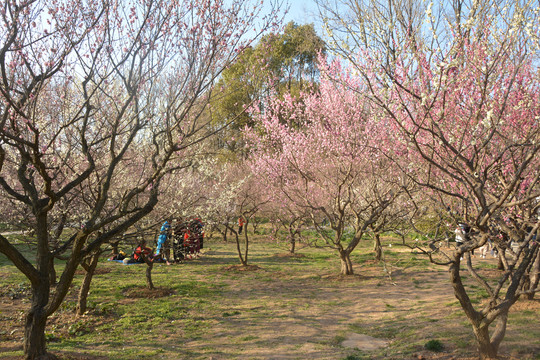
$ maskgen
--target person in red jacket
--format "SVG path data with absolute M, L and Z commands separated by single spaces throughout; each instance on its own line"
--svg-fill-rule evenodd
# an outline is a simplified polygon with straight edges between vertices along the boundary
M 238 233 L 241 234 L 242 232 L 243 226 L 245 225 L 246 221 L 245 220 L 241 215 L 238 220 L 239 226 L 239 228 Z
M 194 251 L 193 244 L 193 237 L 191 232 L 188 227 L 185 231 L 184 236 L 184 248 L 186 252 L 186 259 L 191 259 L 193 256 Z
M 153 261 L 152 249 L 146 247 L 146 241 L 142 239 L 138 246 L 135 250 L 133 256 L 134 260 L 141 263 L 145 262 L 142 256 L 143 254 L 151 261 Z

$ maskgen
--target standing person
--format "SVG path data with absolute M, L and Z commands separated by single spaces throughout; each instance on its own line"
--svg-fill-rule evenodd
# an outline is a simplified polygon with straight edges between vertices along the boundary
M 241 234 L 242 232 L 243 227 L 245 224 L 246 223 L 243 217 L 241 215 L 238 220 L 239 226 L 239 228 L 238 233 Z
M 470 228 L 467 224 L 463 223 L 458 223 L 458 225 L 455 230 L 455 237 L 456 245 L 459 246 L 463 245 L 465 241 L 469 240 Z M 474 257 L 474 251 L 473 249 L 472 254 Z
M 186 228 L 186 224 L 180 219 L 176 220 L 176 221 L 171 234 L 173 251 L 173 257 L 175 262 L 179 262 L 183 261 L 186 257 L 187 253 L 184 243 L 184 239 Z
M 200 251 L 202 247 L 203 235 L 204 234 L 203 229 L 203 225 L 202 221 L 198 218 L 194 218 L 191 222 L 189 227 L 191 232 L 192 238 L 192 242 L 194 249 L 194 254 L 195 258 L 200 256 Z
M 156 256 L 161 254 L 161 251 L 163 247 L 165 258 L 167 265 L 170 265 L 169 259 L 170 253 L 170 248 L 168 239 L 169 239 L 171 231 L 171 226 L 168 221 L 165 221 L 162 226 L 160 230 L 160 234 L 157 241 Z
M 490 238 L 489 237 L 485 244 L 481 247 L 479 249 L 481 258 L 486 258 L 486 256 L 489 250 L 493 255 L 493 246 L 492 242 Z
M 457 246 L 462 246 L 465 240 L 465 235 L 462 228 L 461 224 L 460 222 L 454 231 L 455 235 L 455 241 Z
M 184 238 L 184 248 L 186 252 L 186 259 L 190 259 L 192 258 L 193 250 L 192 241 L 193 241 L 191 232 L 189 228 L 189 227 L 185 229 Z

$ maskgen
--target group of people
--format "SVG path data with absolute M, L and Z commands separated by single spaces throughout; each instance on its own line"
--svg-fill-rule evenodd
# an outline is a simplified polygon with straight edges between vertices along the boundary
M 199 257 L 204 244 L 203 245 L 205 235 L 203 222 L 198 218 L 193 218 L 193 219 L 178 222 L 172 230 L 170 237 L 172 240 L 173 256 L 176 261 L 181 261 L 185 259 L 190 259 Z
M 455 235 L 455 241 L 457 246 L 459 247 L 466 243 L 467 241 L 471 240 L 472 231 L 470 226 L 460 221 L 454 231 Z M 497 257 L 497 249 L 493 243 L 492 238 L 488 238 L 485 244 L 478 248 L 480 258 L 486 258 L 488 253 L 493 257 Z M 519 242 L 511 241 L 509 247 L 514 253 L 518 251 L 519 246 Z M 526 230 L 529 234 L 532 232 L 533 228 L 532 226 L 528 226 Z M 503 238 L 506 236 L 502 232 L 498 232 L 498 237 Z M 536 241 L 536 233 L 531 234 L 533 242 Z M 471 254 L 474 258 L 475 254 L 475 249 L 471 249 Z
M 167 220 L 161 226 L 159 235 L 157 239 L 157 245 L 155 253 L 147 245 L 144 239 L 140 241 L 130 257 L 120 258 L 115 256 L 112 260 L 123 260 L 125 264 L 134 263 L 143 263 L 147 261 L 154 262 L 163 262 L 170 266 L 174 262 L 180 262 L 185 259 L 192 259 L 200 256 L 204 238 L 204 225 L 201 219 L 197 218 L 193 218 L 186 221 L 177 220 L 172 223 Z
M 144 263 L 145 259 L 153 263 L 155 260 L 159 261 L 157 256 L 153 254 L 153 250 L 146 246 L 146 242 L 143 238 L 130 256 L 125 253 L 126 252 L 120 251 L 117 253 L 113 252 L 109 258 L 109 260 L 116 261 L 121 261 L 125 264 Z
M 185 220 L 180 219 L 171 221 L 167 220 L 162 224 L 157 240 L 157 244 L 155 254 L 143 238 L 130 256 L 118 254 L 113 254 L 110 259 L 113 260 L 123 260 L 125 264 L 132 263 L 143 263 L 147 261 L 154 262 L 163 262 L 169 265 L 175 262 L 180 262 L 186 259 L 198 258 L 201 254 L 201 249 L 203 249 L 204 235 L 204 225 L 201 219 L 197 217 Z M 241 215 L 238 220 L 238 233 L 241 234 L 247 222 Z

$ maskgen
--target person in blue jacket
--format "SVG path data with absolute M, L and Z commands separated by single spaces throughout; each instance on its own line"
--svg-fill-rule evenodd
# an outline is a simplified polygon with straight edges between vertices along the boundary
M 171 226 L 169 222 L 165 221 L 162 226 L 160 230 L 160 234 L 157 241 L 156 256 L 161 254 L 161 250 L 163 249 L 164 251 L 165 259 L 168 265 L 169 263 L 169 255 L 170 250 L 168 244 L 168 239 L 170 235 L 171 230 Z

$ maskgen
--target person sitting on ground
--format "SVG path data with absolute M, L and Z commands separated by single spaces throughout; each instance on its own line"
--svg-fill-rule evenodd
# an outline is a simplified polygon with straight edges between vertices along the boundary
M 111 253 L 109 257 L 109 260 L 111 261 L 115 260 L 114 261 L 124 260 L 126 257 L 126 255 L 124 251 L 120 250 L 118 253 L 112 252 Z
M 152 249 L 148 247 L 146 247 L 146 242 L 143 238 L 135 250 L 133 256 L 133 260 L 134 258 L 135 262 L 143 263 L 145 262 L 143 256 L 143 255 L 147 257 L 149 261 L 153 261 Z

